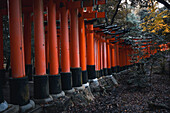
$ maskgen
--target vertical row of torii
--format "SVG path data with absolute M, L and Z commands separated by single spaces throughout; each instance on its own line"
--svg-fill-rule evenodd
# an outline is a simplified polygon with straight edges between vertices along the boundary
M 71 91 L 75 88 L 78 88 L 88 84 L 88 80 L 96 80 L 103 76 L 112 75 L 112 73 L 121 71 L 132 65 L 129 54 L 132 54 L 133 50 L 130 45 L 124 43 L 124 40 L 120 40 L 119 37 L 127 31 L 120 31 L 117 25 L 106 26 L 102 24 L 98 25 L 93 25 L 93 18 L 105 18 L 105 12 L 93 11 L 93 6 L 98 5 L 105 4 L 107 0 L 2 0 L 0 7 L 1 7 L 0 20 L 0 77 L 5 75 L 4 67 L 3 45 L 3 27 L 2 18 L 5 14 L 9 16 L 10 45 L 11 53 L 11 64 L 12 76 L 9 80 L 10 90 L 10 103 L 13 104 L 23 106 L 28 104 L 30 100 L 28 86 L 28 81 L 34 81 L 34 99 L 39 100 L 49 98 L 49 95 L 57 95 L 64 91 Z M 35 62 L 34 67 L 31 61 L 31 34 L 32 30 L 31 27 L 32 21 L 34 24 L 34 34 Z M 4 103 L 2 88 L 0 88 L 0 103 Z M 32 71 L 33 66 L 35 69 L 34 75 Z M 150 51 L 148 47 L 145 51 Z M 152 51 L 152 54 L 157 51 Z M 149 55 L 145 57 L 150 57 L 150 53 Z M 44 24 L 46 20 L 46 24 Z

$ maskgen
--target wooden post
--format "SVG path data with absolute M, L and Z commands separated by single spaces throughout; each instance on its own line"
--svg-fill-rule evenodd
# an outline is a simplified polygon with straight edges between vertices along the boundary
M 72 77 L 73 87 L 78 87 L 82 86 L 82 74 L 80 64 L 80 59 L 79 46 L 79 42 L 78 27 L 78 10 L 77 8 L 74 8 L 70 9 L 71 22 L 70 29 L 70 35 L 71 33 L 70 41 L 71 45 L 70 43 L 70 51 L 71 49 L 70 54 L 71 52 L 70 57 L 71 55 L 70 59 L 71 58 L 70 62 L 71 60 L 71 67 Z
M 107 65 L 108 75 L 112 75 L 111 64 L 111 58 L 110 49 L 109 40 L 107 40 Z
M 103 60 L 103 42 L 101 42 L 100 44 L 100 48 L 101 60 L 100 58 L 101 62 L 100 60 L 101 64 L 101 76 L 105 75 L 104 74 L 103 66 L 104 68 L 103 63 L 104 65 Z
M 48 8 L 49 12 L 48 16 L 49 28 L 49 45 L 50 67 L 49 84 L 49 90 L 50 94 L 57 94 L 61 93 L 62 89 L 61 91 L 61 78 L 59 73 L 59 69 L 58 54 L 57 40 L 56 25 L 56 5 L 53 0 L 50 0 L 49 2 L 49 6 Z
M 46 68 L 45 51 L 45 47 L 44 34 L 43 11 L 43 0 L 34 0 L 33 3 L 34 21 L 34 37 L 35 55 L 35 72 L 36 76 L 34 76 L 34 98 L 37 99 L 44 99 L 49 97 L 49 87 L 48 78 L 46 74 Z
M 79 24 L 78 22 L 79 26 L 79 39 L 80 53 L 80 64 L 82 71 L 82 78 L 83 84 L 86 84 L 88 82 L 87 67 L 87 62 L 86 58 L 87 60 L 86 55 L 86 41 L 85 32 L 85 28 L 83 14 L 83 8 L 82 8 L 80 9 L 79 10 L 79 15 L 78 13 L 79 19 L 78 18 Z
M 111 63 L 112 73 L 115 73 L 116 71 L 116 48 L 115 43 L 113 47 L 111 50 L 111 59 L 112 57 Z
M 11 59 L 12 77 L 9 81 L 10 91 L 10 103 L 13 104 L 22 106 L 28 104 L 29 100 L 28 79 L 28 77 L 25 77 L 25 68 L 24 49 L 24 44 L 22 28 L 22 20 L 21 11 L 22 13 L 21 6 L 21 0 L 8 0 L 9 25 L 10 31 L 10 41 L 11 55 Z
M 104 42 L 103 51 L 103 66 L 104 76 L 107 76 L 108 72 L 107 67 L 107 53 L 106 46 L 106 42 Z
M 69 44 L 68 23 L 68 9 L 66 7 L 66 3 L 65 1 L 61 1 L 60 4 L 61 20 L 60 28 L 61 40 L 61 70 L 62 72 L 60 73 L 61 75 L 62 89 L 65 90 L 71 90 L 72 88 L 72 75 L 70 71 L 70 59 Z
M 93 25 L 87 25 L 88 32 L 87 30 L 88 34 L 87 32 L 87 45 L 88 43 L 87 50 L 87 64 L 88 78 L 91 79 L 95 79 L 96 77 L 95 67 L 94 56 L 94 36 L 93 29 Z M 87 7 L 87 11 L 90 12 L 92 12 L 92 7 Z
M 120 67 L 119 54 L 119 43 L 116 43 L 116 62 L 117 60 L 116 65 L 116 72 L 119 72 L 120 71 Z

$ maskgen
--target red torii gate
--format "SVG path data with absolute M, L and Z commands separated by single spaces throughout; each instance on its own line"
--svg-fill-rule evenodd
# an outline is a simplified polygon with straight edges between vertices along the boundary
M 81 1 L 67 2 L 67 0 L 60 0 L 59 2 L 55 0 L 40 0 L 30 1 L 22 0 L 22 5 L 20 0 L 12 1 L 14 0 L 8 0 L 9 6 L 8 4 L 9 14 L 10 32 L 11 54 L 11 61 L 12 75 L 12 79 L 10 79 L 10 98 L 12 104 L 16 104 L 21 106 L 26 105 L 29 101 L 29 91 L 24 89 L 28 89 L 28 79 L 25 75 L 25 65 L 26 67 L 26 73 L 31 75 L 32 67 L 31 62 L 31 25 L 32 19 L 31 14 L 33 11 L 34 30 L 35 52 L 35 67 L 34 86 L 34 98 L 38 100 L 41 99 L 49 98 L 49 94 L 57 94 L 64 90 L 72 90 L 72 81 L 73 83 L 73 87 L 81 86 L 82 84 L 81 80 L 82 80 L 81 76 L 80 63 L 83 68 L 84 73 L 83 79 L 83 83 L 87 83 L 87 77 L 85 65 L 85 36 L 84 31 L 80 34 L 81 38 L 80 43 L 83 45 L 79 48 L 81 49 L 80 62 L 79 59 L 79 49 L 78 32 L 78 25 L 77 9 L 81 9 Z M 59 74 L 58 48 L 57 45 L 59 45 L 56 38 L 57 37 L 56 28 L 56 9 L 60 11 L 61 19 L 60 25 L 61 55 L 61 73 Z M 71 58 L 73 61 L 71 65 L 72 68 L 77 68 L 80 74 L 74 75 L 77 71 L 72 70 L 73 77 L 73 81 L 71 80 L 72 76 L 70 71 L 70 55 L 69 48 L 68 13 L 68 9 L 70 8 L 71 18 L 71 30 L 74 30 L 71 33 L 71 41 L 73 41 L 71 44 Z M 48 33 L 48 37 L 46 41 L 44 39 L 44 26 L 43 13 L 47 6 L 48 8 L 48 27 L 46 28 Z M 83 7 L 93 7 L 93 0 L 89 1 L 85 1 Z M 24 35 L 23 37 L 22 24 L 22 10 L 24 13 Z M 81 30 L 84 29 L 84 18 L 80 18 L 79 20 L 82 25 L 80 26 Z M 47 62 L 50 62 L 50 66 L 47 68 L 50 68 L 49 74 L 47 77 L 46 72 Z M 1 65 L 3 62 L 3 52 L 1 52 Z M 76 3 L 76 7 L 69 7 L 70 4 Z M 102 1 L 98 1 L 97 4 L 101 4 L 106 3 Z M 3 10 L 3 14 L 7 14 L 7 10 Z M 49 53 L 49 61 L 45 59 L 47 59 Z M 20 89 L 17 93 L 15 89 Z M 26 97 L 21 97 L 23 93 Z M 49 79 L 49 89 L 48 86 L 48 77 Z M 30 76 L 29 80 L 32 80 L 31 76 Z M 45 5 L 43 7 L 43 1 Z M 24 7 L 21 9 L 21 5 Z M 61 83 L 59 82 L 61 77 Z M 62 84 L 62 89 L 60 88 Z M 1 51 L 3 47 L 2 45 Z M 2 64 L 1 67 L 3 69 Z M 21 84 L 23 85 L 21 88 Z M 2 32 L 1 30 L 1 36 Z M 2 40 L 2 35 L 1 39 Z
M 126 44 L 122 49 L 121 44 L 124 40 L 117 40 L 114 38 L 107 38 L 114 33 L 118 36 L 123 33 L 118 33 L 116 34 L 116 30 L 111 31 L 112 34 L 106 34 L 102 31 L 102 32 L 95 32 L 97 31 L 101 31 L 99 28 L 95 28 L 92 24 L 86 24 L 86 30 L 85 27 L 84 19 L 90 20 L 94 18 L 104 18 L 106 13 L 94 11 L 92 8 L 94 4 L 104 4 L 107 2 L 104 0 L 96 0 L 95 2 L 92 0 L 83 1 L 81 0 L 75 1 L 59 0 L 29 0 L 31 1 L 23 0 L 8 0 L 8 11 L 7 8 L 7 0 L 2 0 L 0 19 L 0 76 L 4 76 L 5 71 L 3 66 L 4 62 L 3 47 L 3 29 L 2 16 L 9 14 L 10 39 L 11 53 L 11 58 L 12 78 L 10 78 L 10 103 L 18 105 L 23 106 L 27 105 L 30 101 L 28 86 L 28 78 L 32 81 L 32 73 L 31 50 L 31 25 L 32 21 L 34 22 L 35 62 L 34 89 L 34 98 L 36 102 L 47 99 L 52 100 L 51 95 L 55 98 L 64 91 L 67 93 L 74 91 L 74 88 L 80 88 L 84 84 L 88 85 L 88 79 L 93 80 L 105 75 L 105 76 L 110 75 L 114 72 L 118 72 L 121 70 L 127 68 L 125 67 L 132 64 L 128 61 L 131 59 L 127 54 L 130 53 L 131 47 Z M 4 99 L 1 92 L 0 93 L 0 103 L 4 103 Z M 44 20 L 47 21 L 47 25 L 44 31 Z M 56 20 L 60 20 L 60 26 L 56 25 Z M 83 6 L 87 8 L 87 12 L 84 12 Z M 22 21 L 22 11 L 25 16 Z M 112 30 L 112 27 L 107 27 L 107 30 Z M 22 23 L 23 20 L 24 20 L 24 29 L 23 30 Z M 119 42 L 112 44 L 110 43 L 117 41 Z M 48 76 L 46 69 L 50 70 L 49 71 Z M 45 10 L 48 14 L 43 14 Z M 59 70 L 61 64 L 61 73 Z M 60 58 L 60 51 L 61 53 L 61 61 Z M 70 24 L 68 21 L 70 17 Z M 0 87 L 0 91 L 3 89 Z M 60 29 L 56 28 L 60 27 Z

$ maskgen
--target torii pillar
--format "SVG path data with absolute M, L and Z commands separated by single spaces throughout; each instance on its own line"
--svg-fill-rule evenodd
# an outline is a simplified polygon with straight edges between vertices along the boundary
M 119 49 L 119 57 L 120 67 L 120 71 L 124 70 L 123 69 L 123 49 L 122 44 Z
M 10 103 L 13 104 L 23 106 L 29 103 L 29 92 L 28 81 L 28 77 L 25 77 L 25 69 L 24 50 L 24 45 L 22 27 L 21 4 L 21 0 L 8 0 L 9 23 L 10 33 L 10 37 L 11 55 L 11 59 L 12 77 L 9 81 L 10 91 Z
M 127 46 L 123 45 L 122 50 L 122 69 L 125 70 L 126 68 L 126 47 Z
M 101 64 L 100 65 L 101 67 L 101 76 L 105 75 L 104 74 L 103 67 L 104 62 L 103 64 L 103 42 L 101 40 L 100 45 L 100 55 L 101 53 L 100 58 L 101 62 L 100 60 Z M 102 38 L 102 37 L 101 36 L 101 38 Z
M 116 45 L 114 44 L 113 48 L 111 50 L 111 59 L 112 57 L 111 63 L 112 73 L 115 73 L 116 71 Z
M 130 46 L 128 44 L 127 49 L 127 68 L 131 67 L 130 66 Z
M 100 74 L 99 66 L 98 57 L 99 59 L 98 54 L 98 47 L 99 49 L 98 45 L 98 41 L 95 37 L 94 42 L 94 46 L 95 60 L 95 67 L 96 73 L 96 77 L 99 78 Z M 97 36 L 96 34 L 95 36 Z
M 95 65 L 94 56 L 94 36 L 93 29 L 93 25 L 87 25 L 87 29 L 89 30 L 87 34 L 87 45 L 88 43 L 87 48 L 87 64 L 88 78 L 91 79 L 95 79 L 96 77 Z M 87 11 L 92 12 L 92 7 L 87 7 Z
M 50 65 L 49 69 L 50 67 L 49 83 L 49 93 L 52 95 L 56 95 L 60 93 L 61 93 L 62 89 L 61 91 L 61 78 L 59 73 L 59 69 L 58 52 L 57 41 L 56 24 L 56 3 L 52 0 L 49 1 L 48 11 L 49 13 L 48 12 L 49 33 L 49 53 L 50 61 Z
M 49 98 L 49 89 L 48 76 L 46 74 L 46 68 L 45 51 L 45 45 L 44 34 L 43 11 L 43 0 L 34 0 L 33 3 L 34 21 L 34 39 L 35 45 L 34 43 L 35 49 L 35 68 L 34 85 L 34 98 L 37 99 L 42 99 Z
M 72 73 L 70 71 L 70 59 L 69 44 L 69 39 L 68 24 L 68 10 L 66 6 L 66 0 L 60 0 L 60 5 L 61 21 L 60 27 L 61 43 L 61 71 L 60 75 L 61 73 L 61 77 L 62 89 L 65 90 L 71 90 L 72 88 Z
M 119 54 L 119 43 L 116 43 L 116 62 L 117 60 L 116 65 L 116 72 L 120 72 L 120 67 Z
M 107 65 L 108 75 L 112 75 L 111 64 L 111 58 L 110 49 L 109 40 L 107 40 L 107 50 L 106 48 L 107 52 Z
M 78 18 L 79 24 L 78 22 L 79 26 L 79 40 L 80 54 L 80 64 L 82 71 L 82 80 L 83 84 L 86 84 L 88 82 L 87 67 L 87 62 L 86 58 L 87 60 L 86 55 L 86 41 L 85 32 L 85 28 L 83 14 L 83 8 L 82 8 L 80 9 L 79 10 L 79 15 L 78 13 L 79 19 Z
M 71 61 L 70 59 L 71 64 L 71 68 L 72 76 L 73 87 L 81 87 L 82 85 L 82 74 L 80 64 L 80 60 L 79 45 L 79 36 L 78 32 L 79 34 L 78 30 L 79 32 L 78 27 L 78 9 L 76 8 L 71 8 L 70 11 L 71 21 L 70 25 L 71 23 L 70 28 L 70 53 L 71 53 L 70 55 Z
M 127 51 L 127 45 L 125 45 L 125 54 L 124 52 L 125 56 L 125 69 L 127 69 L 128 64 Z
M 107 64 L 107 55 L 106 42 L 103 42 L 103 66 L 104 76 L 107 76 L 108 75 Z
M 95 70 L 96 72 L 95 72 L 96 73 L 96 77 L 98 77 L 98 74 L 97 74 L 97 51 L 96 50 L 97 49 L 97 45 L 96 45 L 96 39 L 94 38 L 94 62 L 95 62 Z M 95 37 L 95 36 L 94 36 Z
M 100 40 L 97 41 L 98 47 L 98 51 L 97 49 L 98 53 L 98 71 L 99 75 L 98 73 L 100 79 L 101 76 L 101 52 L 100 54 L 101 50 L 99 49 L 101 49 L 100 42 L 101 44 Z

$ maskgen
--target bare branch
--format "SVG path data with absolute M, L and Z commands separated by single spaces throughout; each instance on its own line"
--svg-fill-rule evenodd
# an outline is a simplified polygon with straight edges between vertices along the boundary
M 116 8 L 115 12 L 112 18 L 110 26 L 111 25 L 112 25 L 114 21 L 115 16 L 117 15 L 119 6 L 121 2 L 121 0 L 119 0 L 119 1 Z

